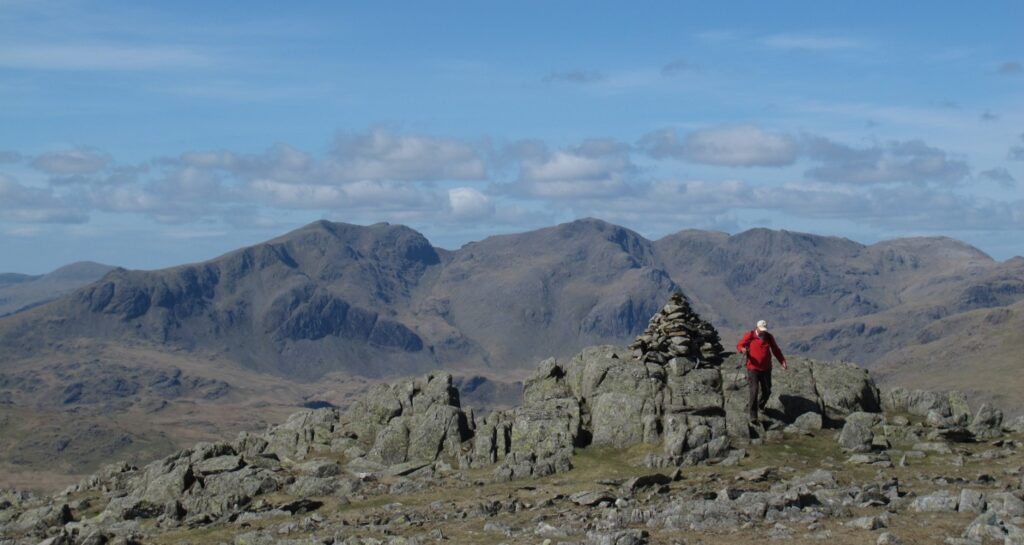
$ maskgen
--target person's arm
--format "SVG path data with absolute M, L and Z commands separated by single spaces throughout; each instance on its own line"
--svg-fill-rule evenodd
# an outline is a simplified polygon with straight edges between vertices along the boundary
M 750 344 L 752 340 L 753 333 L 748 331 L 740 340 L 736 347 L 738 352 L 742 354 L 746 354 Z
M 773 335 L 769 337 L 770 344 L 770 348 L 773 354 L 779 361 L 781 366 L 784 370 L 788 368 L 788 364 L 781 350 L 775 340 Z

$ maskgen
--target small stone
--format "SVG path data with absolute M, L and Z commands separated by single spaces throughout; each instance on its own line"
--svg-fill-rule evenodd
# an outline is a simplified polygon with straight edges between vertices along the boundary
M 884 532 L 879 535 L 875 545 L 902 545 L 903 542 L 894 534 L 890 532 Z
M 794 420 L 793 425 L 797 428 L 804 431 L 814 431 L 821 430 L 823 426 L 822 418 L 820 414 L 812 412 L 808 412 L 799 416 Z
M 874 530 L 887 527 L 885 520 L 878 516 L 865 516 L 850 521 L 845 524 L 847 527 L 858 528 L 868 530 Z
M 615 496 L 605 491 L 583 491 L 578 493 L 571 495 L 569 499 L 578 505 L 585 506 L 595 506 L 603 502 L 613 502 L 616 498 Z

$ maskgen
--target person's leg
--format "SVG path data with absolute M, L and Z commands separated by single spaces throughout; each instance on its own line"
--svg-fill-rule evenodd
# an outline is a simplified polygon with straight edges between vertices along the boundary
M 758 396 L 760 381 L 759 373 L 748 369 L 747 374 L 749 391 L 748 408 L 748 415 L 751 420 L 756 420 L 757 418 Z
M 763 411 L 765 408 L 771 395 L 772 388 L 771 379 L 771 370 L 769 370 L 758 373 L 760 383 L 759 388 L 760 392 L 759 397 L 760 397 L 758 405 L 759 409 Z

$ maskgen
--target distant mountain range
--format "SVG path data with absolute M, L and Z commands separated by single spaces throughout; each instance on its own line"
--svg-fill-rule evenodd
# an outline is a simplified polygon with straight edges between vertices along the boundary
M 998 262 L 975 248 L 948 238 L 904 238 L 867 246 L 842 238 L 757 229 L 731 236 L 716 232 L 683 231 L 652 242 L 625 228 L 589 219 L 526 233 L 491 237 L 450 252 L 433 246 L 422 235 L 406 227 L 383 224 L 360 226 L 320 221 L 261 244 L 234 251 L 213 260 L 156 271 L 113 270 L 100 281 L 46 305 L 0 320 L 0 347 L 24 353 L 56 341 L 85 337 L 117 342 L 129 339 L 177 349 L 214 351 L 253 370 L 310 380 L 336 370 L 370 377 L 417 373 L 435 367 L 503 370 L 529 368 L 545 356 L 570 354 L 595 343 L 625 343 L 642 330 L 648 318 L 675 290 L 682 289 L 718 328 L 735 335 L 760 318 L 769 319 L 790 351 L 871 365 L 893 350 L 920 342 L 921 330 L 934 321 L 978 309 L 1004 307 L 1024 298 L 1024 257 Z M 4 286 L 9 290 L 55 282 L 57 273 Z M 87 268 L 98 276 L 101 265 Z
M 451 251 L 434 247 L 422 234 L 403 226 L 383 224 L 364 226 L 318 221 L 274 239 L 208 261 L 153 271 L 91 269 L 99 279 L 44 304 L 40 296 L 0 323 L 0 435 L 4 434 L 3 410 L 73 412 L 77 418 L 136 414 L 118 433 L 161 413 L 169 423 L 198 417 L 211 436 L 247 426 L 242 415 L 259 408 L 322 400 L 340 404 L 369 380 L 443 368 L 463 375 L 483 392 L 501 392 L 503 403 L 511 399 L 508 384 L 522 378 L 544 357 L 568 356 L 591 344 L 628 344 L 676 289 L 688 294 L 696 311 L 719 327 L 727 348 L 758 319 L 768 319 L 787 353 L 854 361 L 878 370 L 885 381 L 935 387 L 947 383 L 999 400 L 1012 413 L 1024 408 L 1017 395 L 1024 382 L 1013 352 L 999 342 L 1021 331 L 1024 294 L 1024 257 L 999 262 L 967 244 L 947 238 L 909 238 L 865 245 L 842 238 L 760 229 L 734 234 L 688 230 L 651 241 L 628 229 L 592 218 L 525 233 L 491 237 Z M 45 279 L 0 275 L 0 288 L 8 299 L 28 301 L 28 287 Z M 125 451 L 169 439 L 130 434 Z M 102 403 L 97 392 L 108 392 L 118 403 Z M 489 376 L 491 385 L 467 377 Z M 177 441 L 180 428 L 165 433 Z
M 13 273 L 0 273 L 0 317 L 29 309 L 52 300 L 99 279 L 115 267 L 92 262 L 77 262 L 62 267 L 52 272 L 42 275 L 29 275 Z

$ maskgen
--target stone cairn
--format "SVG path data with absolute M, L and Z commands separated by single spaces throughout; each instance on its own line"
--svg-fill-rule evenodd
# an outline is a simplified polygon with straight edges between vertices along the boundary
M 646 330 L 634 340 L 630 346 L 637 360 L 665 365 L 675 358 L 682 358 L 694 363 L 697 368 L 718 366 L 723 360 L 723 350 L 717 330 L 708 322 L 702 319 L 691 308 L 689 301 L 682 292 L 675 292 L 665 306 L 652 317 Z

